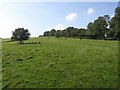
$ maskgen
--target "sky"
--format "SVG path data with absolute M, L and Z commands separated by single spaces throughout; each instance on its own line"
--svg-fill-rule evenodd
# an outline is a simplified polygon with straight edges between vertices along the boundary
M 73 26 L 77 28 L 87 28 L 88 23 L 91 22 L 92 22 L 100 16 L 108 15 L 111 17 L 113 17 L 115 8 L 119 5 L 118 4 L 117 2 L 1 2 L 0 5 L 0 38 L 10 38 L 12 35 L 12 31 L 13 31 L 17 28 L 23 28 L 28 29 L 31 34 L 31 37 L 38 37 L 39 35 L 43 35 L 44 32 L 52 29 L 61 30 L 62 30 L 70 26 Z

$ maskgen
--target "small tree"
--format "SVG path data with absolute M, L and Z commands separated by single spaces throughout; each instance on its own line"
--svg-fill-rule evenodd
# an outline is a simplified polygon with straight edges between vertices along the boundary
M 24 42 L 24 40 L 28 40 L 30 35 L 31 35 L 28 30 L 29 29 L 19 28 L 17 29 L 14 30 L 16 31 L 12 31 L 12 35 L 11 40 L 14 41 L 20 41 L 20 44 L 23 44 Z

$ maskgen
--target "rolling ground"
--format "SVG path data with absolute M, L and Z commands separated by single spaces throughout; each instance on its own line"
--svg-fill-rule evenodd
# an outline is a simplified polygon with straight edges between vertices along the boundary
M 41 37 L 39 38 L 32 38 L 25 42 L 26 43 L 37 42 L 41 42 L 41 44 L 26 44 L 20 45 L 15 42 L 6 42 L 5 38 L 4 40 L 3 38 L 2 51 L 2 84 L 3 88 L 56 88 L 114 88 L 118 86 L 118 41 L 113 41 L 95 40 L 91 40 L 70 39 L 61 38 L 59 39 L 51 37 L 52 38 Z

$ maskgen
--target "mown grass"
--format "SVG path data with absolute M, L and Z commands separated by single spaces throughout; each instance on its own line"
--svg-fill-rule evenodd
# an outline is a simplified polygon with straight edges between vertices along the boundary
M 15 42 L 4 42 L 4 39 L 3 42 L 3 47 L 2 68 L 2 79 L 3 88 L 56 88 L 114 88 L 118 87 L 118 42 L 116 41 L 93 40 L 88 40 L 82 39 L 84 40 L 76 39 L 69 39 L 59 38 L 61 39 L 53 38 L 48 38 L 43 37 L 39 38 L 32 38 L 25 42 L 41 42 L 41 44 L 28 44 L 20 45 Z

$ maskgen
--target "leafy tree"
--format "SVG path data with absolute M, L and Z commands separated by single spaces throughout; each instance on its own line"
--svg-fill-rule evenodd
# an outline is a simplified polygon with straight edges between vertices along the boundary
M 86 30 L 84 28 L 80 28 L 78 32 L 78 35 L 81 40 L 86 34 Z
M 87 34 L 90 35 L 94 35 L 95 33 L 95 28 L 94 23 L 90 22 L 87 27 Z
M 95 20 L 93 21 L 95 22 L 90 22 L 87 27 L 87 34 L 92 38 L 96 38 L 96 37 L 100 39 L 103 39 L 106 35 L 109 30 L 110 23 L 110 19 L 109 15 L 105 15 L 103 16 L 104 17 L 100 16 Z
M 44 36 L 50 36 L 50 31 L 45 31 L 44 34 Z
M 66 37 L 72 37 L 73 35 L 72 34 L 72 30 L 75 28 L 73 27 L 67 27 L 66 30 Z
M 110 22 L 110 16 L 108 15 L 104 15 L 103 17 L 109 26 Z
M 55 36 L 56 30 L 54 29 L 53 28 L 50 32 L 50 36 Z
M 115 38 L 118 39 L 120 39 L 120 7 L 117 7 L 115 10 L 115 14 L 113 18 L 111 19 L 111 23 L 110 27 L 113 33 Z
M 107 24 L 106 25 L 105 34 L 107 38 L 108 33 L 110 29 L 110 24 L 111 20 L 109 15 L 104 15 L 103 17 Z
M 110 29 L 107 35 L 108 35 L 108 37 L 114 38 L 115 36 L 115 31 L 111 29 L 111 31 Z
M 18 41 L 20 41 L 20 44 L 23 44 L 24 42 L 24 40 L 28 40 L 30 37 L 29 38 L 30 34 L 28 30 L 29 29 L 20 28 L 16 29 L 14 30 L 16 31 L 12 31 L 12 35 L 11 40 Z
M 66 29 L 65 29 L 61 31 L 61 36 L 63 37 L 67 37 L 67 33 Z
M 61 37 L 62 33 L 61 30 L 57 30 L 55 34 L 55 35 L 57 38 Z
M 108 26 L 107 22 L 105 21 L 104 17 L 100 16 L 101 17 L 97 17 L 99 18 L 94 21 L 95 31 L 95 35 L 97 35 L 99 39 L 103 39 L 105 35 L 106 29 Z

